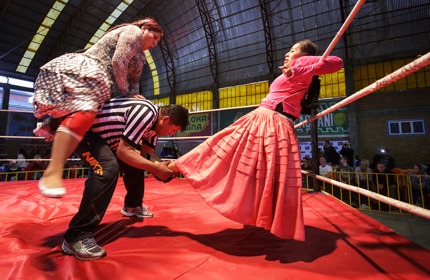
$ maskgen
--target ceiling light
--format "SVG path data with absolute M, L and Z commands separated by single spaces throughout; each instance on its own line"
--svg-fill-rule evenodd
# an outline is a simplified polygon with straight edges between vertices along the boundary
M 50 30 L 55 21 L 69 0 L 57 0 L 53 5 L 48 13 L 42 23 L 37 30 L 37 31 L 29 45 L 16 70 L 17 72 L 26 73 L 28 67 L 37 51 L 45 38 L 45 37 Z

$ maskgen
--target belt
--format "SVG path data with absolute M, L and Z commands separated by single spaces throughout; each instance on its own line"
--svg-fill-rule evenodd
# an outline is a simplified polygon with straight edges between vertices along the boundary
M 283 111 L 283 108 L 282 103 L 280 103 L 276 106 L 275 111 L 276 111 L 281 114 L 292 120 L 294 122 L 297 118 Z

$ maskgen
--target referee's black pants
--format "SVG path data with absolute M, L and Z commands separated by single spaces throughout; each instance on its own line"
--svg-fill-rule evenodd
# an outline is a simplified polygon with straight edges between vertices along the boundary
M 78 211 L 71 221 L 69 227 L 64 236 L 65 240 L 70 243 L 78 241 L 88 237 L 92 237 L 98 226 L 99 226 L 113 195 L 121 169 L 124 173 L 124 182 L 127 192 L 125 199 L 125 204 L 129 207 L 136 207 L 142 205 L 144 190 L 144 171 L 130 166 L 116 159 L 115 154 L 109 147 L 104 140 L 92 132 L 87 132 L 84 138 L 80 143 L 75 152 L 80 158 L 90 166 L 90 170 L 85 186 L 80 206 Z

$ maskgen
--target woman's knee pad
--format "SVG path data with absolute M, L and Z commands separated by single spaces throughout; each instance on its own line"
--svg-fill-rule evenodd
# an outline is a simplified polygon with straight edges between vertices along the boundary
M 64 118 L 60 125 L 60 127 L 56 130 L 70 134 L 80 141 L 84 136 L 86 132 L 90 129 L 95 119 L 97 113 L 92 111 L 82 111 L 76 112 Z

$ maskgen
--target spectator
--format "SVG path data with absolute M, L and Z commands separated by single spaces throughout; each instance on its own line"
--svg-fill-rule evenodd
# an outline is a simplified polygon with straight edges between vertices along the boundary
M 5 172 L 5 180 L 8 181 L 15 181 L 20 180 L 22 176 L 22 174 L 18 173 L 22 171 L 22 170 L 18 165 L 16 160 L 12 160 L 11 162 L 10 160 L 9 166 L 7 166 L 4 172 Z
M 28 156 L 25 150 L 26 149 L 20 148 L 18 152 L 17 158 L 19 161 L 17 163 L 18 166 L 21 170 L 25 168 L 28 164 L 29 163 L 25 160 L 28 159 Z
M 351 185 L 355 182 L 355 176 L 354 169 L 352 166 L 348 165 L 347 157 L 341 157 L 340 160 L 340 166 L 336 169 L 337 173 L 337 180 L 341 182 L 346 184 Z M 357 207 L 358 200 L 357 197 L 356 193 L 352 192 L 351 195 L 352 199 L 351 204 L 352 205 L 350 206 Z M 340 192 L 344 189 L 340 189 L 336 187 L 336 191 L 340 196 Z M 341 198 L 343 197 L 338 197 Z
M 357 155 L 355 155 L 354 158 L 353 163 L 353 167 L 355 168 L 360 166 L 361 162 L 361 160 L 359 156 Z M 369 168 L 369 162 L 367 159 L 368 165 Z
M 340 156 L 339 155 L 334 147 L 333 147 L 328 139 L 327 139 L 325 140 L 324 141 L 324 147 L 323 145 L 324 153 L 323 151 L 325 160 L 326 158 L 326 163 L 331 166 L 336 165 L 339 163 Z
M 412 195 L 414 205 L 421 206 L 425 201 L 426 200 L 422 198 L 424 197 L 425 199 L 430 192 L 429 186 L 430 184 L 430 177 L 426 175 L 421 164 L 415 164 L 413 170 L 409 171 L 408 173 L 411 186 L 412 190 Z
M 42 176 L 42 173 L 44 172 L 39 172 L 44 170 L 47 168 L 47 164 L 46 166 L 42 160 L 41 162 L 41 156 L 38 154 L 36 154 L 33 158 L 39 161 L 33 161 L 28 164 L 24 169 L 24 171 L 29 171 L 27 172 L 31 173 L 26 175 L 30 175 L 25 178 L 32 180 L 37 179 L 35 180 L 39 180 Z
M 319 170 L 319 174 L 322 176 L 329 178 L 331 178 L 331 173 L 333 172 L 333 168 L 329 165 L 328 165 L 326 160 L 325 157 L 320 157 L 319 161 L 320 163 Z
M 4 162 L 0 162 L 0 181 L 4 181 L 4 175 L 3 173 L 5 172 L 6 166 L 2 163 Z
M 361 188 L 374 191 L 373 181 L 372 178 L 371 174 L 371 170 L 369 166 L 369 160 L 365 159 L 360 160 L 360 165 L 355 168 L 356 176 L 356 182 L 360 188 Z M 369 207 L 368 202 L 367 204 L 368 200 L 367 198 L 365 203 L 363 200 L 362 196 L 360 196 L 361 206 L 361 208 L 366 209 L 370 208 Z
M 331 178 L 331 175 L 333 171 L 333 168 L 329 165 L 327 163 L 325 157 L 320 157 L 319 160 L 320 165 L 319 168 L 319 174 L 322 176 L 329 178 Z M 324 182 L 320 181 L 323 191 L 324 190 L 330 188 L 328 191 L 332 192 L 331 187 L 332 189 L 332 185 L 331 184 L 327 184 Z M 327 188 L 326 187 L 327 185 Z
M 380 162 L 376 164 L 377 169 L 374 172 L 373 177 L 373 181 L 376 186 L 376 191 L 380 194 L 394 198 L 397 198 L 397 188 L 395 179 L 395 174 L 388 168 L 386 166 L 384 162 Z M 381 203 L 381 211 L 388 211 L 388 205 L 384 203 Z
M 396 167 L 395 163 L 395 159 L 390 155 L 390 150 L 386 148 L 382 148 L 374 155 L 372 163 L 370 166 L 370 168 L 374 170 L 377 168 L 377 164 L 380 162 L 384 163 L 385 167 L 391 170 Z
M 306 157 L 303 158 L 301 166 L 301 169 L 304 170 L 312 172 L 313 170 L 313 168 L 312 163 L 310 158 L 306 156 Z M 312 189 L 313 183 L 313 178 L 306 176 L 302 174 L 302 179 L 303 187 L 311 187 Z
M 40 155 L 41 154 L 38 146 L 36 145 L 35 144 L 31 150 L 30 150 L 29 154 L 29 158 L 33 158 L 37 155 Z
M 348 164 L 349 166 L 354 167 L 354 150 L 350 147 L 350 143 L 347 141 L 345 142 L 344 142 L 341 150 L 340 151 L 340 155 L 347 158 Z
M 339 171 L 338 176 L 338 181 L 349 184 L 353 184 L 355 181 L 355 179 L 354 168 L 348 164 L 348 162 L 347 157 L 344 157 L 344 156 L 340 158 L 340 164 L 337 169 L 336 171 Z
M 338 171 L 338 181 L 348 184 L 352 184 L 355 183 L 355 179 L 354 168 L 348 164 L 348 160 L 346 156 L 345 158 L 344 156 L 340 158 L 340 164 L 337 168 L 336 171 Z

